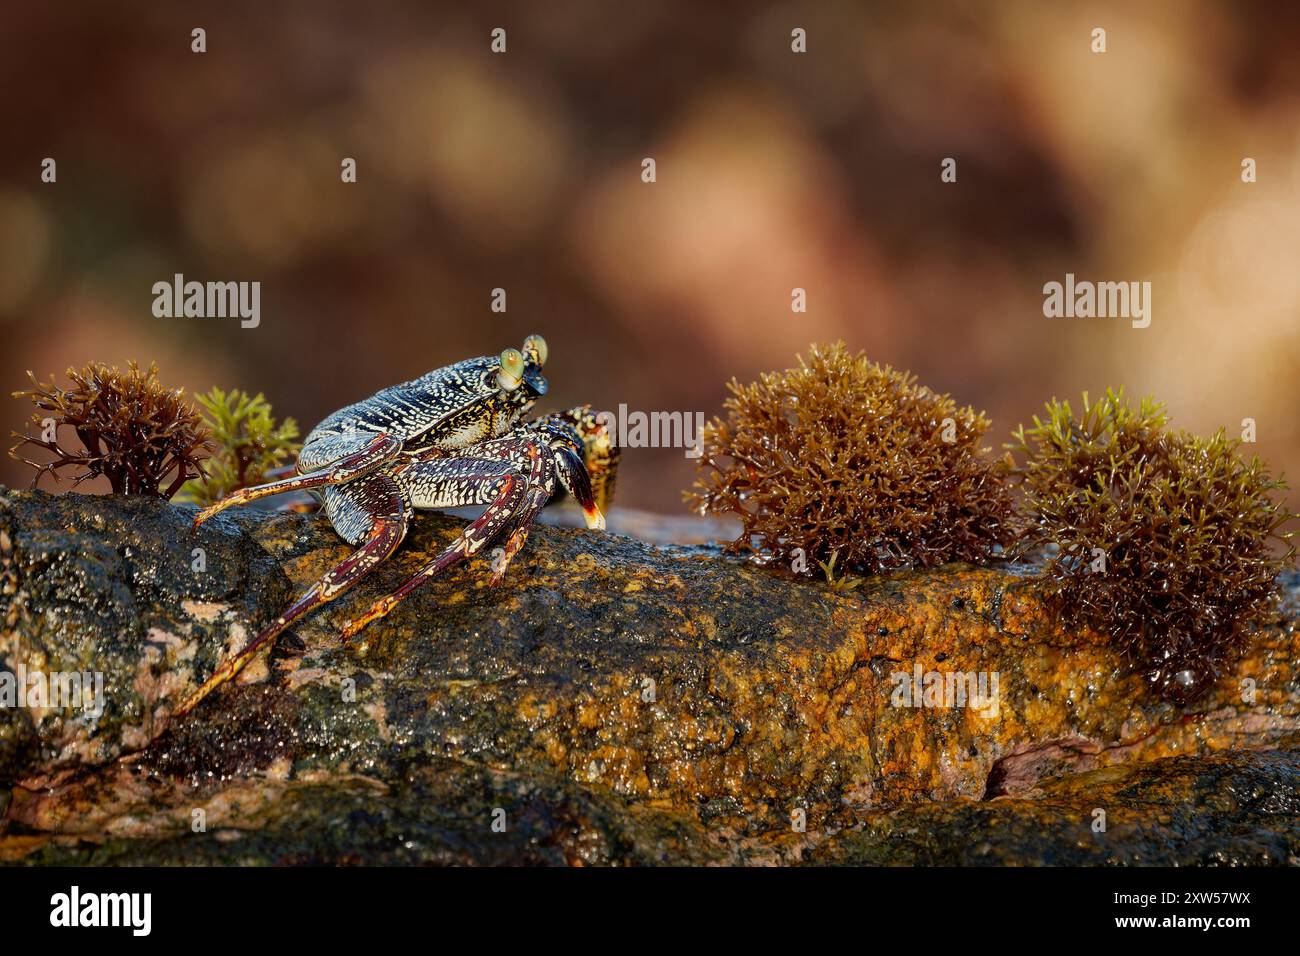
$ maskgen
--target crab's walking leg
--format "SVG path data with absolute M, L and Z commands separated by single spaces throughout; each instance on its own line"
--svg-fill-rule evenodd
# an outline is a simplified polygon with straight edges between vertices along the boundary
M 350 495 L 371 517 L 370 531 L 362 544 L 350 555 L 304 592 L 294 603 L 271 622 L 240 652 L 220 665 L 202 686 L 183 702 L 176 712 L 178 716 L 187 713 L 216 688 L 236 676 L 263 647 L 305 614 L 339 596 L 392 554 L 404 538 L 409 524 L 410 510 L 396 482 L 386 474 L 370 475 L 358 481 Z
M 494 566 L 489 579 L 489 584 L 494 587 L 500 584 L 504 578 L 510 563 L 522 548 L 527 539 L 530 529 L 530 522 L 516 521 L 514 529 L 507 538 L 503 551 L 503 556 L 499 563 L 494 561 Z
M 508 533 L 502 559 L 495 563 L 489 579 L 490 586 L 497 586 L 503 580 L 510 563 L 522 548 L 528 537 L 531 526 L 550 499 L 549 489 L 553 483 L 546 480 L 546 468 L 549 463 L 539 445 L 531 442 L 525 447 L 529 465 L 528 487 L 526 499 L 502 530 Z
M 529 485 L 524 475 L 500 462 L 463 460 L 438 463 L 433 493 L 426 489 L 427 500 L 443 501 L 442 507 L 481 503 L 486 497 L 490 502 L 483 514 L 468 525 L 452 544 L 423 566 L 392 593 L 375 602 L 364 614 L 348 623 L 342 630 L 343 640 L 350 639 L 371 622 L 388 614 L 394 607 L 431 578 L 476 552 L 511 524 L 518 514 L 529 503 Z M 479 485 L 472 484 L 477 477 Z
M 268 483 L 239 490 L 197 514 L 193 522 L 196 527 L 227 508 L 281 493 L 326 485 L 339 484 L 353 479 L 372 471 L 392 459 L 402 447 L 401 441 L 386 434 L 380 434 L 357 452 L 343 456 L 322 469 Z

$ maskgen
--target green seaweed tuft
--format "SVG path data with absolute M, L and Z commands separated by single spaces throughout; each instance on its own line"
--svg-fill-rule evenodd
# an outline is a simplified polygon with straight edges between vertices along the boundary
M 179 499 L 205 506 L 213 504 L 237 490 L 262 483 L 268 479 L 268 473 L 282 466 L 300 452 L 299 429 L 294 419 L 288 418 L 277 424 L 270 405 L 261 393 L 251 396 L 237 388 L 227 392 L 214 386 L 208 394 L 195 397 L 204 410 L 203 419 L 213 438 L 214 452 L 204 464 L 202 478 L 188 481 L 182 489 Z

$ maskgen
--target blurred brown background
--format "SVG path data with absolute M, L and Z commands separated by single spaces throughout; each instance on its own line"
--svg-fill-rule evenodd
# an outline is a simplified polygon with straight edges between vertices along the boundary
M 332 409 L 439 365 L 515 345 L 535 330 L 551 343 L 549 408 L 589 401 L 599 409 L 717 411 L 728 378 L 786 366 L 812 341 L 841 338 L 992 414 L 996 444 L 1047 399 L 1120 384 L 1167 399 L 1176 424 L 1202 432 L 1256 418 L 1260 455 L 1300 476 L 1296 373 L 1300 360 L 1300 9 L 1285 3 L 968 4 L 707 4 L 650 0 L 644 3 L 550 2 L 455 7 L 436 3 L 113 3 L 7 5 L 0 17 L 0 428 L 20 428 L 29 409 L 7 395 L 29 367 L 43 377 L 85 360 L 158 362 L 165 382 L 201 391 L 215 384 L 262 392 L 307 429 Z M 1136 331 L 1124 320 L 1045 320 L 1041 286 L 1069 272 L 1093 281 L 1153 281 L 1153 325 Z M 260 280 L 262 325 L 245 331 L 235 319 L 155 319 L 151 285 L 178 272 L 193 280 Z M 629 450 L 619 491 L 625 504 L 676 512 L 693 470 L 679 450 Z M 0 482 L 26 484 L 25 469 L 6 458 Z M 358 183 L 340 182 L 341 158 L 357 158 Z M 940 182 L 940 160 L 958 159 L 958 183 Z M 508 53 L 489 52 L 492 28 L 507 29 Z M 791 313 L 791 288 L 807 289 L 808 313 Z M 40 183 L 40 162 L 57 159 L 58 184 Z M 508 313 L 489 311 L 492 288 L 507 289 Z M 656 158 L 658 183 L 640 182 L 642 157 Z M 792 28 L 807 29 L 808 53 L 790 52 Z M 1092 54 L 1090 31 L 1105 27 L 1109 52 Z M 208 53 L 190 52 L 192 28 L 206 28 Z M 1259 182 L 1241 182 L 1241 160 L 1257 159 Z

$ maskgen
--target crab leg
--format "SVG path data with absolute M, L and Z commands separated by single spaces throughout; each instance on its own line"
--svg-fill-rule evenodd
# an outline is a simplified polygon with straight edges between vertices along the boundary
M 443 571 L 475 553 L 513 523 L 530 501 L 528 480 L 517 471 L 491 472 L 492 482 L 486 486 L 493 498 L 483 514 L 469 524 L 451 544 L 417 571 L 392 593 L 375 602 L 364 614 L 348 623 L 342 630 L 343 640 L 350 639 L 370 623 L 387 615 L 394 607 L 422 585 Z M 454 487 L 463 488 L 468 475 L 443 478 Z M 515 551 L 522 546 L 523 539 L 519 538 Z M 458 500 L 456 504 L 474 503 L 467 500 Z M 483 467 L 491 468 L 491 463 L 479 463 Z
M 503 579 L 510 563 L 526 542 L 532 524 L 550 500 L 545 490 L 553 485 L 543 477 L 543 455 L 538 453 L 538 446 L 530 444 L 528 452 L 532 465 L 529 500 L 525 507 L 512 519 L 506 529 L 509 533 L 504 549 L 504 559 L 493 570 L 488 583 L 493 586 L 499 585 Z M 586 466 L 576 452 L 564 447 L 552 448 L 553 466 L 562 485 L 571 493 L 582 509 L 588 528 L 603 530 L 607 524 L 595 498 Z
M 338 459 L 324 469 L 239 490 L 197 514 L 194 520 L 195 528 L 227 508 L 281 493 L 326 485 L 339 484 L 353 479 L 372 471 L 396 456 L 402 446 L 401 441 L 386 434 L 380 434 L 361 450 Z
M 409 522 L 410 512 L 395 481 L 390 476 L 380 474 L 361 479 L 357 490 L 373 519 L 368 537 L 355 551 L 304 592 L 294 603 L 271 622 L 240 652 L 220 665 L 201 687 L 188 697 L 175 712 L 177 716 L 186 714 L 216 688 L 236 676 L 263 647 L 304 615 L 339 596 L 394 552 L 405 536 Z
M 526 450 L 530 461 L 529 485 L 527 498 L 523 505 L 503 528 L 503 532 L 508 532 L 503 559 L 492 571 L 489 581 L 490 586 L 498 586 L 503 579 L 510 563 L 522 548 L 528 537 L 531 526 L 547 503 L 550 497 L 546 489 L 552 485 L 544 479 L 545 460 L 539 446 L 530 442 Z
M 515 526 L 507 538 L 504 548 L 504 556 L 499 565 L 493 568 L 489 580 L 489 584 L 494 587 L 500 584 L 504 578 L 510 563 L 522 548 L 528 537 L 530 529 L 530 523 L 516 520 Z

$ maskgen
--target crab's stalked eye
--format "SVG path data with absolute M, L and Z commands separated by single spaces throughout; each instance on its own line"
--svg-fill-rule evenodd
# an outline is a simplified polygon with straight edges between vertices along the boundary
M 548 356 L 547 344 L 542 336 L 535 334 L 531 334 L 525 339 L 523 347 L 524 354 L 528 356 L 538 367 L 544 366 Z
M 522 383 L 525 366 L 525 360 L 522 352 L 509 347 L 500 354 L 500 368 L 497 375 L 497 380 L 500 387 L 508 391 L 513 391 Z

